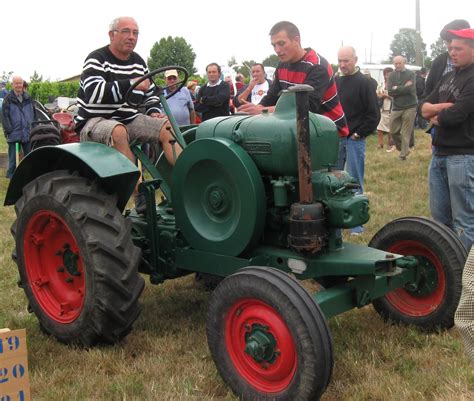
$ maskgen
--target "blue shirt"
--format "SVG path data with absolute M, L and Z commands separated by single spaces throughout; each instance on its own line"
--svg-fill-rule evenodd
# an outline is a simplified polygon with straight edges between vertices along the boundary
M 174 117 L 179 127 L 180 126 L 189 125 L 190 123 L 190 111 L 194 110 L 194 106 L 189 90 L 185 87 L 183 87 L 175 94 L 167 100 L 167 102 Z

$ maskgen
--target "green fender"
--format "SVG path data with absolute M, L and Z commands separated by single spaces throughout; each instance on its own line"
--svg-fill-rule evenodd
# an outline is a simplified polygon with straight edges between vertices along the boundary
M 10 182 L 5 199 L 4 206 L 13 205 L 22 195 L 22 188 L 37 177 L 52 171 L 61 170 L 77 171 L 80 175 L 92 180 L 98 178 L 105 192 L 117 194 L 117 206 L 122 212 L 125 207 L 129 198 L 133 191 L 140 173 L 136 166 L 122 154 L 114 149 L 103 144 L 91 142 L 84 142 L 54 146 L 45 146 L 37 149 L 27 155 L 18 166 Z

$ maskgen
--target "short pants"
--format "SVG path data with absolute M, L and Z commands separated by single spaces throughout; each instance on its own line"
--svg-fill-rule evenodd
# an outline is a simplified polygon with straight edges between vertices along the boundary
M 140 143 L 148 143 L 150 142 L 159 143 L 159 133 L 163 126 L 167 123 L 168 119 L 159 118 L 155 118 L 141 114 L 138 114 L 130 123 L 124 124 L 118 121 L 111 119 L 106 119 L 102 117 L 96 117 L 87 121 L 80 133 L 80 138 L 81 142 L 89 141 L 102 143 L 112 147 L 113 142 L 112 139 L 112 130 L 118 125 L 123 125 L 127 128 L 129 142 L 136 141 Z

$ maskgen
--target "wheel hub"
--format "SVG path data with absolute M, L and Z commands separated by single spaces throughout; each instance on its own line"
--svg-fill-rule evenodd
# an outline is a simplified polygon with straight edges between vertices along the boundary
M 229 203 L 228 197 L 222 188 L 213 186 L 209 189 L 208 194 L 208 202 L 211 212 L 217 215 L 222 215 L 227 211 Z
M 78 269 L 77 264 L 77 262 L 79 258 L 78 254 L 74 253 L 70 248 L 70 245 L 66 243 L 64 246 L 64 250 L 62 254 L 63 260 L 64 265 L 69 274 L 73 276 L 80 276 L 81 274 Z
M 279 353 L 276 349 L 276 341 L 273 335 L 268 331 L 268 327 L 257 324 L 253 324 L 252 327 L 247 327 L 249 331 L 245 335 L 246 346 L 245 347 L 245 352 L 253 358 L 256 362 L 260 363 L 264 362 L 269 363 L 274 363 Z
M 425 296 L 430 294 L 434 292 L 438 286 L 438 275 L 435 268 L 432 263 L 424 257 L 421 256 L 417 258 L 418 260 L 418 279 L 417 283 L 410 283 L 405 286 L 405 289 L 411 294 L 415 296 Z

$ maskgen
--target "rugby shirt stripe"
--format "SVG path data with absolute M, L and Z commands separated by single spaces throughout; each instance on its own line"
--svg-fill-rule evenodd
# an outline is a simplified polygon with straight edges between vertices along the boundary
M 76 130 L 80 132 L 86 120 L 95 117 L 111 118 L 124 123 L 132 121 L 138 113 L 137 109 L 125 104 L 124 99 L 125 94 L 131 85 L 129 80 L 149 73 L 145 62 L 137 53 L 133 52 L 128 60 L 118 60 L 110 51 L 107 45 L 92 52 L 85 60 L 81 77 L 78 95 L 78 115 L 76 119 Z M 146 93 L 139 91 L 134 91 L 135 101 L 143 97 L 147 98 L 146 103 L 155 104 L 160 101 L 155 92 L 156 86 L 152 83 Z

